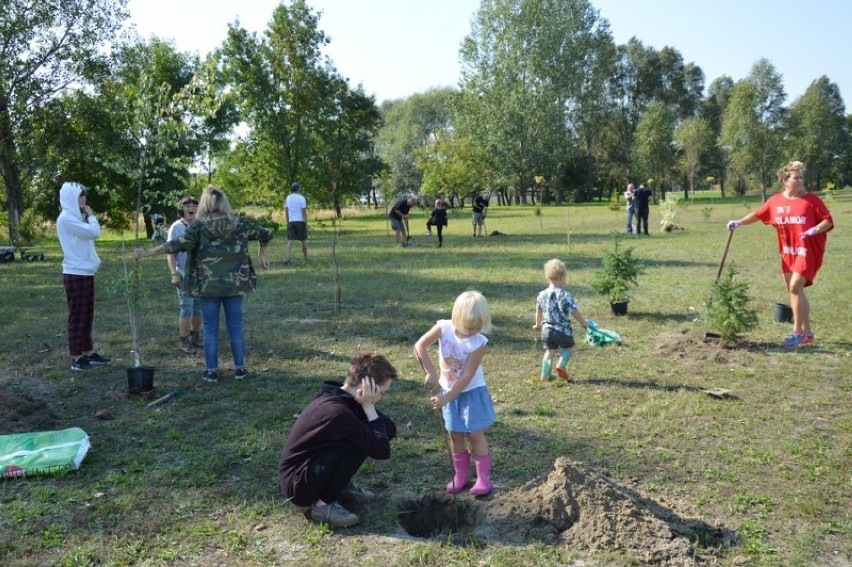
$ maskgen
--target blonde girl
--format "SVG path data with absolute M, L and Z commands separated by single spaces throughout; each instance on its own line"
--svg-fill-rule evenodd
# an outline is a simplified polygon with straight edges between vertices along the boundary
M 425 372 L 425 385 L 432 394 L 431 402 L 434 409 L 442 408 L 445 427 L 449 433 L 452 450 L 454 477 L 446 487 L 447 491 L 454 494 L 462 491 L 470 481 L 471 455 L 475 461 L 477 480 L 469 492 L 475 496 L 484 496 L 492 491 L 491 470 L 492 461 L 484 431 L 495 422 L 495 413 L 492 399 L 486 384 L 482 364 L 487 339 L 483 334 L 491 330 L 491 318 L 486 298 L 478 291 L 467 291 L 458 296 L 453 307 L 451 320 L 440 320 L 416 342 L 414 351 Z M 428 347 L 438 342 L 440 375 L 436 370 L 428 353 Z M 468 439 L 470 443 L 470 451 L 467 447 Z

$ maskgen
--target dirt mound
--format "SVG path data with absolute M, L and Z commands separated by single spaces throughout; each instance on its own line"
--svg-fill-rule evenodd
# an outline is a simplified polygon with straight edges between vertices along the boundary
M 672 510 L 642 497 L 634 491 L 619 485 L 610 479 L 584 470 L 581 466 L 561 457 L 555 463 L 552 471 L 544 480 L 535 481 L 508 493 L 495 495 L 491 501 L 481 503 L 473 534 L 479 539 L 515 544 L 536 540 L 551 544 L 562 544 L 574 549 L 619 551 L 632 556 L 644 564 L 679 566 L 707 562 L 693 556 L 690 538 L 707 543 L 710 538 L 717 544 L 729 545 L 732 538 L 699 521 L 684 521 Z
M 49 408 L 45 402 L 35 400 L 25 394 L 19 394 L 6 390 L 0 390 L 0 434 L 7 434 L 37 431 L 46 431 L 54 429 L 60 418 Z
M 680 333 L 665 333 L 657 336 L 654 352 L 655 356 L 667 358 L 676 358 L 695 361 L 707 361 L 726 364 L 733 363 L 747 363 L 755 353 L 764 350 L 758 346 L 744 341 L 726 344 L 715 338 L 695 337 L 684 331 Z

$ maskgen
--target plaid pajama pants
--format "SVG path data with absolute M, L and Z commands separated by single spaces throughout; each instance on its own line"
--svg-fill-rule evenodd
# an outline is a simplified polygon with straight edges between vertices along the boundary
M 69 309 L 68 328 L 68 338 L 70 354 L 73 358 L 93 350 L 92 330 L 94 315 L 94 276 L 86 276 L 63 274 L 63 281 Z

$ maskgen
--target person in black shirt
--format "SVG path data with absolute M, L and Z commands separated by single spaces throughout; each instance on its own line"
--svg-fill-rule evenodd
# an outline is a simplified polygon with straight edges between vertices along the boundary
M 438 242 L 438 247 L 442 246 L 443 239 L 442 230 L 443 232 L 443 227 L 448 225 L 446 203 L 441 199 L 436 199 L 434 208 L 426 225 L 428 233 L 431 237 L 431 227 L 434 226 L 437 228 Z
M 320 393 L 302 410 L 292 427 L 282 452 L 279 464 L 280 487 L 284 495 L 297 506 L 309 507 L 309 517 L 314 521 L 327 523 L 336 527 L 348 527 L 359 523 L 359 517 L 342 506 L 339 502 L 359 504 L 368 502 L 376 497 L 372 492 L 355 486 L 351 481 L 367 457 L 382 460 L 390 458 L 390 442 L 396 435 L 396 424 L 375 408 L 398 376 L 397 371 L 384 356 L 376 354 L 362 354 L 351 359 L 345 382 L 324 381 Z
M 636 204 L 636 214 L 637 220 L 636 233 L 637 235 L 642 234 L 642 228 L 644 224 L 644 234 L 648 236 L 649 201 L 653 199 L 653 192 L 642 183 L 634 193 L 634 200 Z
M 488 192 L 477 194 L 473 201 L 472 208 L 473 236 L 476 237 L 483 237 L 483 225 L 490 199 Z
M 403 247 L 407 245 L 409 231 L 409 214 L 410 210 L 418 201 L 413 197 L 400 200 L 396 203 L 391 210 L 388 216 L 390 220 L 392 228 L 394 231 L 394 243 Z

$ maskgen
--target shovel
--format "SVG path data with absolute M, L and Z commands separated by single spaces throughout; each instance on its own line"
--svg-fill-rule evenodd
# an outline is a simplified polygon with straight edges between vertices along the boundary
M 453 476 L 453 481 L 455 481 L 455 468 L 453 458 L 452 446 L 451 446 L 448 432 L 444 431 L 443 420 L 442 421 L 442 435 L 446 440 L 446 442 L 450 459 L 451 469 Z M 458 522 L 457 516 L 458 512 L 456 497 L 455 485 L 454 484 L 453 498 L 456 516 L 456 526 Z M 425 375 L 426 373 L 425 366 L 423 365 L 422 361 L 415 350 L 415 355 Z
M 717 283 L 722 273 L 728 252 L 732 237 L 734 232 L 733 230 L 729 230 L 729 233 L 724 250 L 719 267 L 717 272 L 716 279 L 714 283 Z

